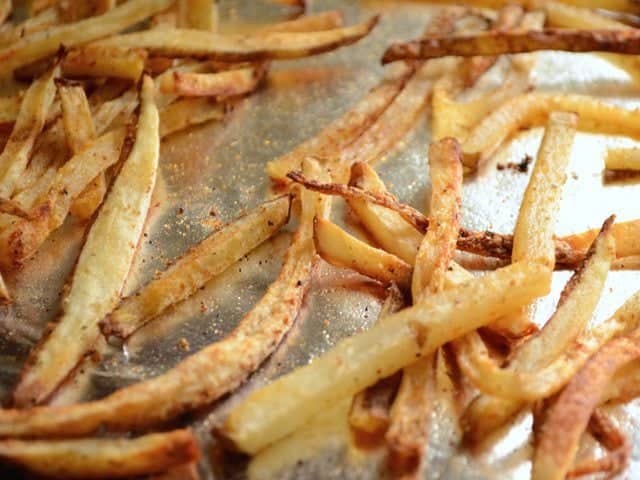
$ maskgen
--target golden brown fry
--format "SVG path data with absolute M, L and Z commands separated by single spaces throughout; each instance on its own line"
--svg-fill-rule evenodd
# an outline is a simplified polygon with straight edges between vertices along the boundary
M 247 94 L 255 90 L 264 78 L 268 67 L 262 63 L 252 67 L 213 73 L 173 72 L 172 82 L 165 82 L 161 84 L 161 92 L 187 97 L 196 96 L 205 96 L 221 98 Z
M 194 293 L 208 281 L 239 260 L 278 231 L 289 219 L 290 200 L 287 195 L 261 205 L 252 211 L 218 230 L 193 247 L 175 262 L 171 267 L 131 296 L 125 298 L 115 310 L 99 323 L 104 336 L 116 336 L 125 340 L 138 329 L 161 313 L 168 307 L 185 299 Z
M 70 287 L 63 301 L 63 312 L 55 327 L 32 352 L 13 395 L 14 405 L 23 406 L 41 403 L 48 398 L 94 345 L 99 334 L 98 322 L 115 307 L 129 271 L 148 211 L 157 173 L 159 152 L 159 141 L 158 112 L 153 100 L 154 84 L 150 77 L 144 77 L 141 93 L 141 110 L 134 145 L 87 236 L 72 277 Z M 75 342 L 67 342 L 70 337 Z
M 636 171 L 640 170 L 640 148 L 635 147 L 633 148 L 612 148 L 608 149 L 605 159 L 605 168 L 614 171 Z
M 97 77 L 120 78 L 137 82 L 143 72 L 147 55 L 144 50 L 136 49 L 128 49 L 116 47 L 87 46 L 69 51 L 65 56 L 61 64 L 62 73 L 65 77 L 74 78 Z
M 611 378 L 619 368 L 640 356 L 640 350 L 630 338 L 623 337 L 612 341 L 603 346 L 578 372 L 563 391 L 548 413 L 540 431 L 540 440 L 535 451 L 532 468 L 532 479 L 537 480 L 546 480 L 563 479 L 571 467 L 578 449 L 580 438 L 587 427 L 588 421 L 598 404 L 601 396 Z M 614 465 L 620 469 L 626 464 Z
M 10 137 L 0 157 L 0 197 L 9 198 L 14 193 L 18 179 L 23 174 L 29 160 L 36 138 L 40 133 L 45 123 L 48 111 L 52 103 L 56 91 L 54 80 L 58 73 L 58 68 L 54 68 L 31 85 L 25 94 L 21 107 Z
M 217 31 L 217 0 L 177 0 L 178 16 L 178 27 L 201 30 L 213 32 Z
M 290 152 L 276 159 L 270 161 L 267 165 L 267 172 L 273 181 L 288 182 L 287 173 L 293 170 L 299 170 L 303 159 L 309 156 L 314 156 L 320 158 L 330 158 L 339 154 L 341 150 L 353 142 L 369 128 L 397 96 L 404 86 L 409 76 L 413 72 L 407 71 L 392 81 L 384 81 L 373 89 L 351 109 L 330 124 L 315 136 L 306 141 Z
M 0 97 L 0 126 L 5 127 L 13 124 L 18 116 L 22 99 L 22 95 L 12 95 L 14 96 Z
M 554 111 L 575 112 L 578 116 L 578 130 L 590 131 L 615 135 L 640 136 L 640 110 L 629 110 L 605 103 L 592 97 L 580 95 L 561 95 L 538 93 L 529 93 L 515 98 L 505 103 L 495 110 L 473 129 L 463 144 L 463 163 L 469 168 L 476 169 L 492 155 L 506 139 L 522 128 L 544 124 L 549 114 Z
M 368 34 L 377 25 L 378 17 L 374 17 L 364 22 L 348 27 L 316 32 L 277 33 L 245 35 L 222 35 L 197 30 L 175 29 L 168 33 L 162 30 L 150 30 L 111 37 L 96 43 L 105 46 L 115 46 L 133 48 L 143 48 L 154 54 L 168 56 L 180 56 L 201 57 L 229 62 L 297 58 L 323 53 L 356 42 Z M 4 57 L 0 51 L 0 60 Z
M 548 273 L 543 266 L 528 264 L 514 264 L 469 282 L 457 288 L 434 295 L 421 304 L 408 308 L 388 317 L 368 330 L 349 337 L 311 363 L 280 378 L 260 390 L 253 392 L 232 411 L 221 432 L 243 452 L 254 453 L 289 433 L 338 399 L 351 396 L 368 386 L 413 362 L 418 355 L 428 355 L 450 340 L 491 322 L 500 316 L 516 309 L 549 290 Z
M 226 108 L 224 104 L 212 102 L 207 96 L 201 98 L 185 98 L 172 103 L 164 107 L 160 111 L 160 136 L 162 138 L 185 129 L 190 126 L 197 125 L 214 120 L 223 120 Z
M 190 430 L 175 430 L 164 433 L 153 433 L 134 438 L 112 438 L 96 439 L 23 441 L 10 439 L 0 441 L 0 461 L 18 466 L 33 473 L 50 477 L 70 479 L 96 479 L 127 478 L 160 472 L 178 465 L 198 460 L 200 455 L 196 439 Z
M 640 220 L 630 220 L 630 221 L 615 223 L 611 228 L 612 234 L 615 239 L 616 247 L 616 256 L 619 258 L 631 257 L 640 255 Z M 591 244 L 598 235 L 599 229 L 592 229 L 585 232 L 569 235 L 559 239 L 569 245 L 574 250 L 581 252 L 586 252 Z
M 486 32 L 469 35 L 432 38 L 404 43 L 397 43 L 389 47 L 385 52 L 382 59 L 383 64 L 401 60 L 423 60 L 449 56 L 464 56 L 513 54 L 545 50 L 562 50 L 572 52 L 610 52 L 634 55 L 640 53 L 640 34 L 633 29 L 615 30 L 576 30 L 547 28 L 540 31 Z
M 328 220 L 317 219 L 314 223 L 314 238 L 317 251 L 324 260 L 333 265 L 342 268 L 349 268 L 386 284 L 394 283 L 403 288 L 409 288 L 412 271 L 412 267 L 394 255 L 373 247 L 353 237 Z
M 258 32 L 262 33 L 283 32 L 307 32 L 328 30 L 341 27 L 343 27 L 344 17 L 341 11 L 337 10 L 333 10 L 316 14 L 304 15 L 294 20 L 287 21 L 269 25 L 260 28 Z
M 101 15 L 76 22 L 53 27 L 44 32 L 28 35 L 0 50 L 0 76 L 5 75 L 20 67 L 49 56 L 57 52 L 61 44 L 70 47 L 81 45 L 120 31 L 129 27 L 166 8 L 173 3 L 173 0 L 130 0 Z M 131 48 L 139 48 L 137 44 Z

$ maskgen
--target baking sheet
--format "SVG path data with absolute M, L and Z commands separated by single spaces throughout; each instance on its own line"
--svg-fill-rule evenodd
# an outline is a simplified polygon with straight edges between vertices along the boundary
M 169 138 L 161 147 L 161 172 L 145 234 L 127 286 L 129 292 L 150 279 L 155 272 L 218 226 L 264 200 L 270 193 L 264 163 L 295 147 L 349 108 L 385 73 L 378 60 L 390 41 L 418 37 L 434 10 L 424 2 L 366 2 L 332 0 L 311 2 L 310 11 L 342 8 L 349 24 L 382 11 L 382 20 L 371 36 L 352 46 L 310 59 L 274 63 L 265 88 L 241 103 L 225 123 L 211 123 Z M 277 274 L 289 235 L 284 231 L 207 285 L 205 289 L 143 329 L 123 348 L 111 348 L 99 366 L 87 363 L 72 384 L 66 386 L 55 401 L 61 403 L 101 397 L 125 385 L 157 375 L 206 344 L 223 337 L 254 304 Z M 248 478 L 246 460 L 219 456 L 209 431 L 246 392 L 305 363 L 347 336 L 368 327 L 378 315 L 381 286 L 360 276 L 320 263 L 301 316 L 277 351 L 239 392 L 187 420 L 197 428 L 205 456 L 200 466 L 204 479 Z M 16 303 L 0 313 L 0 393 L 5 399 L 31 346 L 36 342 L 46 323 L 56 317 L 60 292 L 77 255 L 85 227 L 70 219 L 23 270 L 6 278 L 10 289 L 16 293 Z M 251 478 L 339 479 L 377 478 L 384 460 L 383 451 L 355 449 L 343 424 L 336 420 L 344 409 L 340 404 L 331 415 L 325 413 L 323 428 L 304 431 L 286 445 L 287 454 L 264 455 L 250 467 Z M 574 147 L 557 230 L 559 235 L 597 226 L 612 212 L 621 220 L 640 217 L 635 200 L 639 187 L 637 182 L 604 183 L 602 174 L 605 146 L 633 144 L 630 140 L 579 134 Z M 452 443 L 454 427 L 448 412 L 436 407 L 425 478 L 460 479 L 529 478 L 531 415 L 524 413 L 479 452 L 458 451 Z M 468 228 L 512 232 L 528 174 L 496 169 L 496 164 L 520 160 L 526 153 L 534 157 L 542 134 L 539 128 L 516 136 L 478 175 L 465 181 L 463 223 Z M 532 77 L 536 87 L 543 90 L 588 93 L 633 107 L 639 103 L 640 93 L 620 71 L 594 56 L 543 52 Z M 426 112 L 406 139 L 376 167 L 392 191 L 403 200 L 424 211 L 430 193 L 426 152 L 430 134 Z M 282 20 L 291 10 L 251 1 L 221 1 L 222 30 L 233 31 L 240 25 Z M 640 286 L 639 272 L 613 271 L 593 321 L 602 321 Z M 638 402 L 611 410 L 635 445 L 628 477 L 640 476 L 640 430 L 637 423 Z M 549 316 L 569 273 L 557 272 L 551 295 L 538 303 L 536 317 L 539 324 Z M 580 454 L 591 453 L 595 443 L 586 438 Z M 336 200 L 335 220 L 343 224 L 343 210 Z M 181 338 L 188 340 L 188 350 L 178 346 Z

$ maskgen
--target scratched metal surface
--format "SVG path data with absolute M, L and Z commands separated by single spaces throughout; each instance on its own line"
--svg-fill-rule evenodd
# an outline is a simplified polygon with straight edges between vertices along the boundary
M 350 107 L 381 77 L 384 71 L 378 60 L 389 41 L 417 37 L 434 10 L 424 3 L 356 2 L 334 0 L 312 2 L 311 11 L 343 8 L 349 23 L 381 11 L 383 20 L 370 37 L 351 47 L 314 58 L 274 64 L 266 88 L 242 103 L 225 124 L 209 124 L 166 140 L 161 147 L 161 170 L 152 213 L 126 289 L 133 289 L 151 278 L 152 274 L 220 224 L 263 201 L 269 194 L 269 183 L 264 171 L 265 162 L 293 148 Z M 351 445 L 344 425 L 328 416 L 322 428 L 308 429 L 252 462 L 226 458 L 220 461 L 208 432 L 246 392 L 301 365 L 334 345 L 339 339 L 365 328 L 375 320 L 379 307 L 380 287 L 364 278 L 320 264 L 301 316 L 278 350 L 241 390 L 192 420 L 200 436 L 205 455 L 201 468 L 204 478 L 303 478 L 308 479 L 379 478 L 384 459 L 381 451 L 360 450 Z M 190 299 L 172 309 L 133 338 L 122 350 L 112 349 L 99 366 L 88 364 L 74 384 L 64 388 L 58 403 L 101 397 L 124 385 L 159 374 L 203 346 L 226 335 L 259 298 L 277 274 L 289 236 L 284 232 L 242 260 Z M 4 398 L 14 383 L 24 358 L 47 322 L 55 318 L 61 289 L 78 253 L 84 228 L 69 220 L 23 270 L 7 279 L 17 301 L 0 316 L 0 393 Z M 638 218 L 637 182 L 604 184 L 602 177 L 604 148 L 612 144 L 631 144 L 629 140 L 579 134 L 574 147 L 557 232 L 563 234 L 597 226 L 612 212 L 621 220 Z M 432 438 L 428 450 L 429 465 L 424 478 L 461 479 L 526 479 L 529 475 L 531 415 L 524 413 L 476 455 L 455 448 L 452 419 L 439 405 L 434 413 Z M 527 153 L 534 156 L 542 134 L 539 129 L 521 134 L 502 150 L 479 175 L 465 182 L 463 222 L 469 228 L 512 232 L 528 175 L 508 170 L 498 171 L 495 164 L 520 159 Z M 533 78 L 537 89 L 588 93 L 631 105 L 639 104 L 640 94 L 623 73 L 589 55 L 540 54 Z M 424 208 L 429 191 L 426 151 L 429 138 L 428 115 L 424 113 L 407 139 L 377 168 L 394 193 L 418 208 Z M 282 20 L 288 10 L 248 2 L 222 1 L 221 6 L 223 29 L 232 30 L 234 25 Z M 604 319 L 640 285 L 639 272 L 612 272 L 594 321 Z M 629 478 L 640 475 L 640 433 L 637 404 L 614 408 L 615 417 L 635 441 Z M 548 316 L 569 273 L 556 273 L 552 295 L 538 303 L 537 320 L 541 324 Z M 191 349 L 185 352 L 177 345 L 180 338 L 187 338 Z M 593 452 L 593 442 L 586 439 L 580 454 Z M 344 406 L 338 405 L 334 417 L 339 418 Z

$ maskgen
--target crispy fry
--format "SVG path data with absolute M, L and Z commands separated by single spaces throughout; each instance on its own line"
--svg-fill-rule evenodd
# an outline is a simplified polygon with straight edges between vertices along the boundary
M 634 171 L 640 170 L 640 148 L 609 148 L 605 160 L 605 169 L 616 171 L 618 170 L 627 171 L 631 170 Z
M 428 355 L 444 343 L 492 321 L 497 317 L 531 302 L 534 298 L 548 292 L 548 273 L 543 266 L 528 264 L 515 264 L 472 281 L 458 288 L 435 295 L 419 305 L 408 308 L 390 316 L 367 331 L 353 335 L 308 365 L 280 378 L 262 389 L 252 393 L 232 411 L 225 424 L 222 433 L 244 452 L 254 453 L 289 433 L 337 399 L 353 395 L 382 378 L 415 361 L 417 355 Z
M 619 258 L 631 257 L 640 255 L 640 220 L 630 220 L 630 221 L 615 223 L 611 228 L 612 234 L 615 239 L 616 245 L 616 256 Z M 599 229 L 592 229 L 584 232 L 570 235 L 561 238 L 561 240 L 577 251 L 586 252 L 591 244 L 598 235 Z
M 373 247 L 353 237 L 328 220 L 317 219 L 314 223 L 314 240 L 319 255 L 330 264 L 343 268 L 350 268 L 362 274 L 387 284 L 394 283 L 403 288 L 409 287 L 412 271 L 412 267 L 394 255 Z
M 168 307 L 183 300 L 193 294 L 208 281 L 239 260 L 253 249 L 273 235 L 287 222 L 289 217 L 290 199 L 285 196 L 259 206 L 247 214 L 213 233 L 182 256 L 166 271 L 132 295 L 124 299 L 116 309 L 99 324 L 104 336 L 116 336 L 125 340 L 139 328 L 160 314 Z
M 0 157 L 0 197 L 9 198 L 14 192 L 19 177 L 23 174 L 28 162 L 36 139 L 45 124 L 47 113 L 52 103 L 56 91 L 54 80 L 58 73 L 58 68 L 54 68 L 43 77 L 34 82 L 27 91 L 22 102 L 18 116 L 10 137 Z
M 215 343 L 188 357 L 163 375 L 122 389 L 101 400 L 67 407 L 37 407 L 26 410 L 0 410 L 0 436 L 45 436 L 50 435 L 77 436 L 93 432 L 102 427 L 110 430 L 125 431 L 149 426 L 175 417 L 186 411 L 207 405 L 240 385 L 275 349 L 297 316 L 310 281 L 310 277 L 315 257 L 312 226 L 314 216 L 326 216 L 328 205 L 327 199 L 312 192 L 303 192 L 301 223 L 286 254 L 281 272 L 260 301 L 241 321 L 234 331 L 224 339 Z M 314 161 L 305 162 L 305 169 L 309 175 L 321 178 L 325 175 Z
M 188 430 L 176 430 L 165 433 L 154 433 L 131 439 L 124 438 L 26 441 L 9 439 L 0 441 L 0 461 L 13 464 L 33 473 L 67 479 L 92 479 L 123 478 L 156 473 L 181 464 L 196 461 L 200 455 L 195 436 Z
M 115 46 L 133 48 L 144 48 L 155 54 L 170 56 L 180 56 L 201 57 L 230 62 L 298 58 L 323 53 L 356 42 L 368 34 L 377 24 L 378 18 L 374 17 L 364 22 L 348 27 L 316 32 L 275 33 L 247 35 L 219 35 L 214 33 L 187 29 L 175 29 L 169 34 L 162 30 L 150 30 L 111 37 L 96 43 L 105 46 Z
M 521 53 L 545 50 L 562 50 L 572 52 L 610 52 L 634 55 L 640 53 L 640 35 L 634 29 L 614 30 L 577 30 L 548 28 L 540 31 L 518 31 L 482 32 L 477 34 L 432 38 L 404 43 L 393 44 L 385 52 L 382 59 L 383 64 L 401 60 L 424 60 L 453 55 L 458 56 L 495 55 Z
M 341 11 L 337 10 L 333 10 L 310 15 L 304 15 L 293 20 L 273 24 L 262 27 L 257 31 L 261 33 L 286 32 L 307 32 L 329 30 L 336 28 L 342 27 L 344 22 L 344 17 Z
M 608 343 L 586 363 L 569 383 L 551 408 L 541 429 L 539 442 L 535 451 L 532 467 L 532 479 L 563 479 L 571 467 L 578 448 L 581 435 L 586 430 L 589 419 L 597 406 L 601 395 L 611 378 L 619 368 L 640 356 L 640 350 L 630 338 L 621 337 Z M 624 467 L 624 463 L 616 466 L 618 470 Z
M 20 67 L 54 54 L 63 43 L 66 47 L 71 47 L 89 42 L 120 31 L 143 20 L 157 12 L 167 8 L 174 0 L 130 0 L 101 15 L 76 22 L 53 27 L 44 32 L 28 35 L 16 41 L 0 50 L 0 76 L 5 75 Z M 131 48 L 139 48 L 137 44 Z
M 217 29 L 217 0 L 177 0 L 178 14 L 178 27 L 193 29 L 215 32 Z
M 389 82 L 383 81 L 380 85 L 376 86 L 351 109 L 330 124 L 315 136 L 306 141 L 290 152 L 276 159 L 270 161 L 267 165 L 267 172 L 273 181 L 288 182 L 287 173 L 293 170 L 298 170 L 304 158 L 310 156 L 315 156 L 319 158 L 330 158 L 338 154 L 344 148 L 365 132 L 385 110 L 403 88 L 412 71 L 408 71 Z
M 640 110 L 628 110 L 614 106 L 588 96 L 576 95 L 560 95 L 537 93 L 529 93 L 515 98 L 505 103 L 494 111 L 473 129 L 463 144 L 463 162 L 468 168 L 475 169 L 489 158 L 507 138 L 520 129 L 545 123 L 549 114 L 554 111 L 575 112 L 578 116 L 578 130 L 618 135 L 625 135 L 637 138 L 640 134 L 639 124 Z
M 168 105 L 160 110 L 160 136 L 163 138 L 177 132 L 181 131 L 190 126 L 197 125 L 214 120 L 220 120 L 224 118 L 226 109 L 224 104 L 215 103 L 205 96 L 201 98 L 187 98 L 179 100 Z
M 165 82 L 161 84 L 161 92 L 183 96 L 207 96 L 221 98 L 246 94 L 255 90 L 264 78 L 268 67 L 262 63 L 252 67 L 213 73 L 173 72 L 172 82 Z
M 65 77 L 74 78 L 97 77 L 120 78 L 137 82 L 142 74 L 145 66 L 146 51 L 138 49 L 126 49 L 115 47 L 86 46 L 69 51 L 65 56 L 61 64 L 62 73 Z
M 157 175 L 159 150 L 158 113 L 153 99 L 154 85 L 149 77 L 144 78 L 141 94 L 141 111 L 134 145 L 98 215 L 89 232 L 76 266 L 68 293 L 63 301 L 63 313 L 55 328 L 32 353 L 13 395 L 14 403 L 18 406 L 37 404 L 47 399 L 93 346 L 99 334 L 98 322 L 115 307 L 124 284 L 144 225 Z M 73 343 L 68 342 L 67 338 L 75 338 Z

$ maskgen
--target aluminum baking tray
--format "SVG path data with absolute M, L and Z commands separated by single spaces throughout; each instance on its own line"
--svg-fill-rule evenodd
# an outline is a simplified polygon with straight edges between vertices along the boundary
M 310 2 L 310 12 L 341 8 L 349 23 L 382 12 L 381 22 L 371 35 L 354 45 L 315 58 L 273 63 L 265 88 L 240 103 L 225 123 L 210 123 L 169 138 L 161 147 L 161 173 L 154 196 L 152 212 L 127 287 L 128 292 L 150 279 L 154 273 L 217 226 L 270 196 L 270 183 L 264 171 L 266 162 L 292 149 L 349 108 L 385 74 L 379 60 L 386 45 L 393 41 L 417 37 L 435 10 L 427 2 L 355 1 L 326 0 Z M 208 432 L 246 392 L 307 362 L 346 336 L 366 328 L 375 320 L 380 304 L 381 287 L 366 278 L 320 263 L 300 317 L 277 351 L 241 389 L 204 412 L 183 420 L 195 426 L 205 454 L 200 466 L 203 478 L 365 479 L 383 477 L 384 451 L 355 448 L 344 424 L 328 420 L 322 428 L 304 432 L 286 446 L 287 454 L 257 457 L 253 462 L 221 455 Z M 101 397 L 120 387 L 159 374 L 199 348 L 226 335 L 260 297 L 277 274 L 290 236 L 284 232 L 259 248 L 209 284 L 195 296 L 176 306 L 131 339 L 122 349 L 112 348 L 99 365 L 88 365 L 56 401 L 60 403 Z M 84 227 L 70 218 L 23 269 L 6 279 L 17 300 L 0 313 L 0 393 L 5 399 L 29 350 L 58 309 L 60 293 L 81 246 Z M 628 139 L 579 134 L 574 146 L 556 233 L 565 234 L 597 226 L 612 212 L 622 221 L 640 216 L 634 197 L 640 190 L 638 181 L 607 182 L 603 177 L 603 156 L 606 146 L 632 144 Z M 531 414 L 523 413 L 478 452 L 460 451 L 452 440 L 455 427 L 446 411 L 435 408 L 425 479 L 525 479 L 529 477 Z M 501 150 L 478 175 L 465 181 L 462 224 L 470 228 L 512 232 L 528 175 L 508 169 L 498 170 L 495 165 L 535 155 L 541 136 L 540 128 L 523 132 Z M 538 90 L 589 93 L 629 107 L 640 104 L 640 91 L 625 75 L 596 56 L 541 52 L 531 80 Z M 430 191 L 426 153 L 430 135 L 427 111 L 416 123 L 414 129 L 376 168 L 395 195 L 414 206 L 424 210 Z M 249 25 L 282 20 L 292 11 L 263 2 L 221 0 L 220 5 L 223 32 Z M 640 286 L 640 271 L 613 271 L 593 321 L 598 322 L 606 317 Z M 611 409 L 613 416 L 634 441 L 631 465 L 624 478 L 640 478 L 640 432 L 637 402 Z M 550 314 L 569 272 L 555 273 L 552 294 L 537 304 L 536 317 L 540 323 Z M 597 451 L 596 443 L 585 438 L 579 455 Z M 344 210 L 336 207 L 334 215 L 342 224 Z

